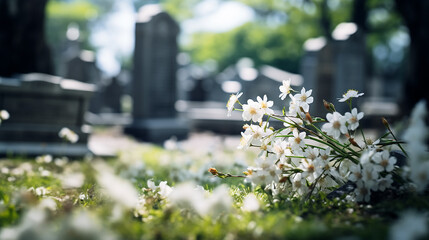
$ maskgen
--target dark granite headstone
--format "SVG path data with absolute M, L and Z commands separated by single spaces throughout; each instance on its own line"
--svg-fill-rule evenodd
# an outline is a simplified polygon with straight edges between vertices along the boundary
M 142 7 L 139 11 L 135 29 L 135 39 L 133 81 L 132 98 L 133 96 L 133 123 L 125 129 L 125 132 L 145 141 L 156 142 L 161 142 L 168 139 L 173 135 L 179 138 L 183 138 L 187 136 L 188 128 L 185 121 L 176 117 L 175 103 L 177 99 L 176 94 L 176 81 L 177 63 L 176 58 L 178 53 L 177 36 L 179 32 L 179 26 L 167 13 L 162 11 L 159 5 L 150 4 Z
M 0 108 L 8 111 L 10 115 L 9 119 L 0 125 L 0 154 L 19 154 L 30 155 L 47 154 L 79 156 L 89 152 L 87 147 L 88 135 L 88 131 L 84 124 L 84 114 L 87 108 L 88 100 L 94 89 L 93 85 L 49 75 L 36 73 L 24 74 L 17 78 L 0 78 Z M 76 144 L 69 144 L 59 137 L 59 132 L 65 126 L 73 131 L 80 137 Z

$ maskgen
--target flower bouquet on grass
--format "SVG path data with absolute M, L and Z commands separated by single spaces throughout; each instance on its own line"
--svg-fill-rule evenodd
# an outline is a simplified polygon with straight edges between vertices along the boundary
M 214 168 L 208 169 L 212 174 L 221 178 L 232 177 L 243 177 L 254 186 L 259 186 L 275 200 L 285 200 L 295 198 L 306 200 L 317 194 L 327 194 L 344 185 L 349 185 L 349 190 L 345 195 L 348 200 L 359 202 L 370 202 L 372 194 L 382 192 L 391 189 L 402 189 L 424 191 L 429 181 L 429 159 L 425 144 L 427 129 L 424 120 L 426 116 L 426 107 L 424 102 L 419 102 L 413 111 L 408 129 L 406 129 L 403 137 L 404 141 L 398 140 L 386 119 L 381 119 L 388 132 L 375 141 L 366 137 L 359 123 L 365 115 L 353 105 L 353 99 L 365 95 L 355 90 L 349 90 L 338 101 L 342 104 L 348 104 L 350 111 L 343 113 L 337 112 L 333 103 L 323 102 L 327 112 L 325 118 L 310 115 L 310 106 L 313 102 L 312 91 L 304 88 L 299 92 L 292 89 L 289 80 L 283 82 L 280 88 L 280 99 L 284 101 L 289 95 L 288 106 L 283 108 L 282 114 L 277 114 L 271 109 L 274 101 L 269 101 L 265 95 L 254 100 L 250 99 L 245 103 L 238 101 L 242 93 L 232 94 L 227 104 L 228 116 L 235 110 L 242 111 L 243 120 L 249 122 L 243 125 L 244 132 L 241 132 L 240 149 L 259 148 L 260 152 L 253 165 L 246 170 L 243 175 L 235 175 L 219 172 Z M 398 158 L 393 155 L 393 150 L 401 152 L 402 157 L 407 159 L 406 164 L 398 164 Z M 268 123 L 273 120 L 281 121 L 284 126 L 276 130 Z M 238 104 L 242 108 L 234 108 Z

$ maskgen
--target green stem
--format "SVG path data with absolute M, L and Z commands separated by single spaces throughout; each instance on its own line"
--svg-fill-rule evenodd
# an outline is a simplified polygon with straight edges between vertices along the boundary
M 368 147 L 367 142 L 363 131 L 362 128 L 359 128 L 362 136 L 365 144 L 368 149 Z
M 391 127 L 387 127 L 387 128 L 390 133 L 397 143 L 398 146 L 405 155 L 406 156 L 408 157 L 408 155 L 401 145 L 391 129 L 389 128 Z

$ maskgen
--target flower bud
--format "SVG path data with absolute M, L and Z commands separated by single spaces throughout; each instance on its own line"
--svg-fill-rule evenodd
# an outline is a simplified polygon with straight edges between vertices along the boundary
M 311 116 L 307 111 L 306 113 L 305 116 L 306 114 L 306 119 L 311 123 L 313 123 L 313 120 Z
M 330 107 L 328 102 L 327 101 L 323 99 L 323 103 L 326 110 L 327 109 L 329 111 L 330 111 Z
M 289 177 L 283 176 L 285 177 L 282 177 L 279 181 L 279 183 L 283 183 L 287 181 L 288 181 Z
M 323 100 L 324 107 L 329 111 L 335 112 L 336 111 L 334 105 L 331 103 L 325 100 Z
M 385 127 L 389 129 L 390 129 L 390 126 L 386 118 L 382 117 L 382 122 Z
M 348 139 L 351 144 L 356 147 L 360 148 L 360 147 L 354 139 L 354 138 L 349 137 L 351 138 Z
M 217 169 L 213 168 L 209 168 L 208 171 L 213 175 L 217 175 L 218 173 Z

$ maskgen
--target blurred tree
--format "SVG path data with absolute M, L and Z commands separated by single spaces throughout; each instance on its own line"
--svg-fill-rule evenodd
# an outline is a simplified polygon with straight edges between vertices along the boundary
M 91 37 L 92 31 L 97 28 L 104 28 L 103 24 L 114 10 L 116 0 L 50 0 L 46 8 L 47 16 L 46 26 L 47 28 L 47 38 L 53 50 L 53 55 L 56 65 L 56 74 L 63 75 L 65 74 L 64 63 L 68 58 L 73 57 L 73 54 L 78 54 L 79 49 L 91 50 L 95 51 L 96 48 L 91 41 Z
M 185 47 L 191 54 L 194 61 L 201 63 L 210 58 L 215 59 L 218 63 L 220 70 L 228 66 L 237 62 L 237 60 L 243 57 L 251 57 L 255 62 L 256 66 L 263 64 L 268 64 L 293 72 L 299 72 L 299 64 L 303 51 L 302 47 L 304 42 L 309 38 L 316 37 L 322 35 L 330 38 L 330 33 L 337 24 L 350 18 L 350 10 L 352 1 L 348 0 L 342 1 L 334 1 L 318 0 L 310 1 L 298 0 L 294 1 L 258 0 L 241 0 L 241 2 L 251 7 L 256 14 L 256 19 L 252 22 L 226 33 L 214 34 L 216 33 L 198 33 L 193 36 L 191 41 Z
M 403 18 L 405 23 L 408 28 L 410 39 L 410 50 L 409 73 L 407 76 L 406 87 L 407 95 L 404 110 L 410 112 L 413 106 L 421 99 L 425 99 L 426 103 L 429 103 L 429 94 L 426 92 L 427 88 L 426 82 L 427 84 L 429 77 L 429 19 L 426 15 L 429 11 L 429 1 L 415 0 L 395 0 L 397 9 Z
M 141 6 L 148 4 L 161 4 L 165 10 L 166 11 L 173 16 L 175 20 L 180 21 L 191 18 L 194 16 L 193 7 L 198 3 L 202 1 L 203 0 L 133 0 L 133 4 L 136 11 L 138 11 Z
M 99 14 L 99 8 L 95 5 L 88 1 L 73 1 L 51 0 L 48 4 L 46 9 L 47 15 L 47 36 L 49 43 L 57 49 L 61 47 L 57 44 L 63 44 L 66 39 L 66 34 L 70 24 L 74 24 L 79 30 L 79 40 L 82 44 L 82 48 L 88 49 L 92 48 L 89 42 L 90 28 L 91 20 L 95 19 Z

